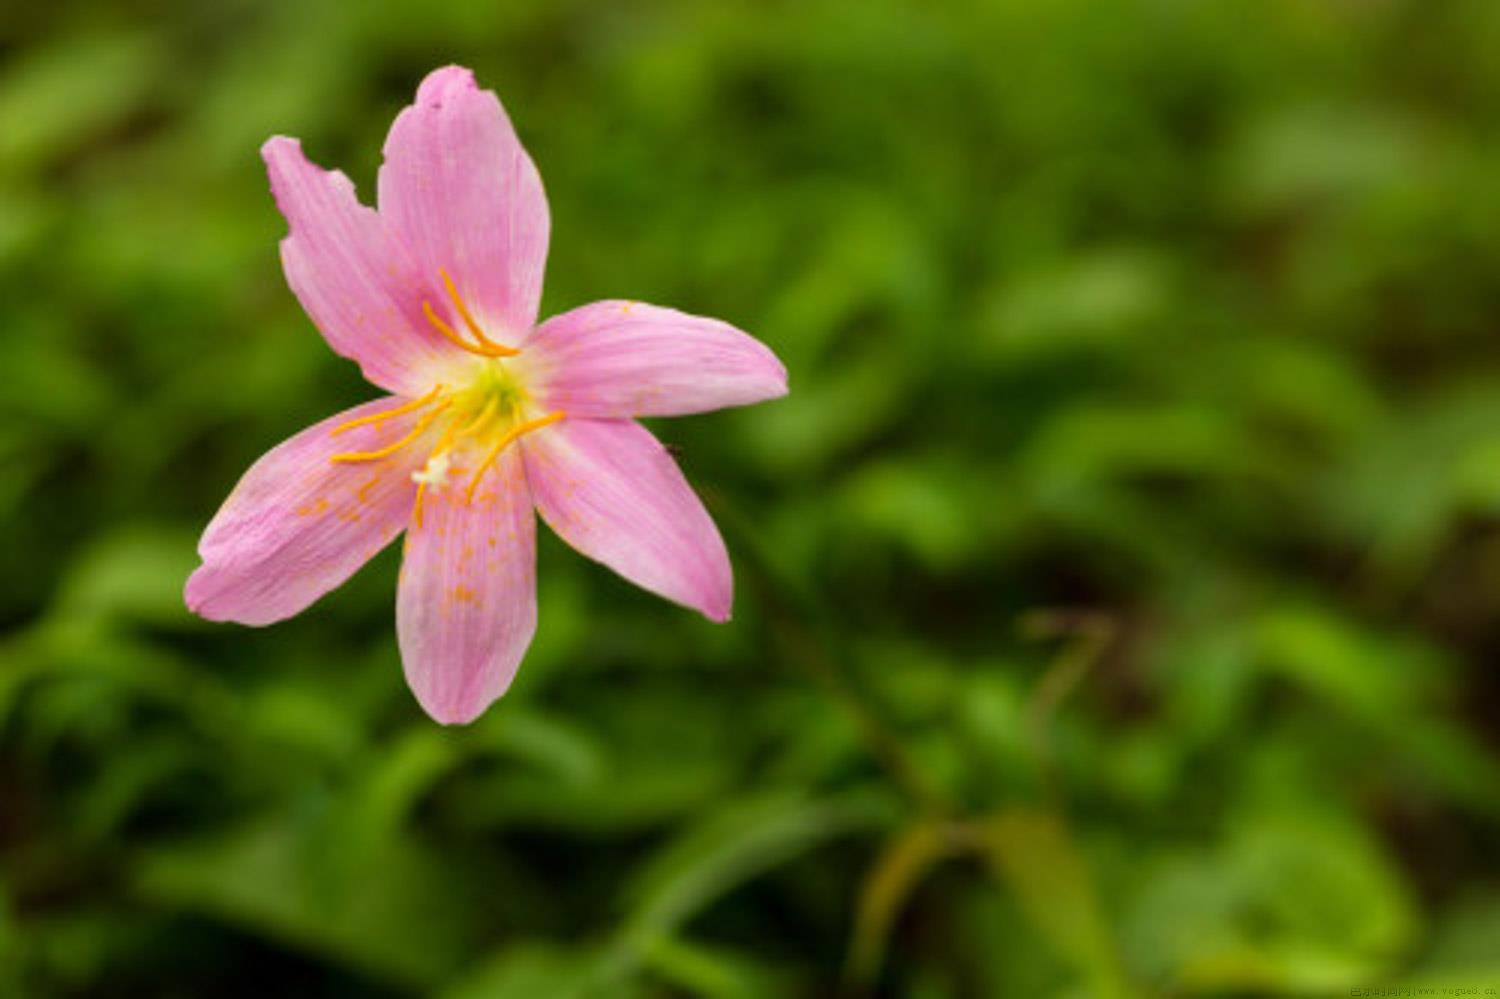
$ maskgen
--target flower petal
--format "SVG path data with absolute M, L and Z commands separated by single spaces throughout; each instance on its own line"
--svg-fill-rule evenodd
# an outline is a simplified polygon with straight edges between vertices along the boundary
M 714 621 L 728 620 L 732 601 L 732 576 L 727 550 L 712 520 L 666 450 L 647 430 L 630 420 L 568 419 L 522 438 L 528 482 L 539 513 L 558 535 L 580 552 L 607 565 L 632 582 L 659 595 L 698 610 Z
M 427 322 L 420 306 L 432 292 L 422 281 L 408 252 L 390 232 L 387 224 L 371 209 L 359 203 L 351 182 L 342 172 L 322 170 L 306 159 L 297 140 L 275 136 L 262 146 L 274 197 L 291 230 L 280 245 L 287 282 L 334 351 L 357 362 L 367 380 L 392 392 L 417 396 L 432 385 L 444 359 L 458 353 Z
M 452 66 L 433 71 L 420 83 L 415 102 L 398 115 L 387 138 L 378 183 L 379 210 L 411 250 L 428 281 L 438 282 L 440 269 L 451 276 L 461 296 L 491 339 L 514 346 L 524 339 L 537 317 L 551 221 L 540 178 L 494 92 L 479 90 L 470 70 Z
M 753 403 L 781 396 L 787 393 L 786 368 L 764 344 L 725 322 L 635 302 L 600 301 L 554 317 L 542 324 L 527 344 L 525 356 L 545 409 L 560 409 L 572 416 L 594 417 L 673 416 Z
M 206 618 L 261 626 L 294 615 L 337 586 L 399 534 L 409 515 L 415 488 L 409 477 L 427 452 L 413 445 L 379 461 L 347 463 L 329 461 L 335 453 L 372 450 L 399 439 L 413 427 L 420 414 L 410 413 L 334 435 L 333 429 L 346 422 L 393 409 L 400 401 L 387 398 L 357 406 L 298 433 L 263 456 L 245 474 L 207 528 L 198 547 L 203 563 L 189 578 L 184 596 L 189 609 Z
M 398 597 L 397 628 L 403 663 L 409 685 L 427 714 L 446 725 L 468 723 L 506 691 L 532 638 L 536 624 L 535 559 L 535 521 L 519 454 L 514 447 L 503 453 L 486 474 L 471 504 L 461 481 L 424 496 L 422 523 L 408 532 Z M 454 462 L 473 470 L 482 459 L 482 452 L 472 447 L 454 454 Z

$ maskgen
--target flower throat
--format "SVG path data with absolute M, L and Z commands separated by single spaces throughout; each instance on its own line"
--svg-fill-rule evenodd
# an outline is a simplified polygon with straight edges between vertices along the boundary
M 438 271 L 454 309 L 473 338 L 467 339 L 436 313 L 428 299 L 422 302 L 423 315 L 440 335 L 466 351 L 490 361 L 477 367 L 477 374 L 467 386 L 450 391 L 440 383 L 424 395 L 389 410 L 345 422 L 330 432 L 336 436 L 360 426 L 377 425 L 402 415 L 424 411 L 406 435 L 375 450 L 337 453 L 329 458 L 334 464 L 381 461 L 422 438 L 438 421 L 446 421 L 422 469 L 411 476 L 418 486 L 414 509 L 414 525 L 422 526 L 423 500 L 429 487 L 436 491 L 446 485 L 448 475 L 466 475 L 465 469 L 450 468 L 453 448 L 469 437 L 489 447 L 470 475 L 463 502 L 472 503 L 481 480 L 507 446 L 525 434 L 562 420 L 566 414 L 560 410 L 532 419 L 522 419 L 531 398 L 501 359 L 518 355 L 520 350 L 497 343 L 486 335 L 462 299 L 446 270 Z

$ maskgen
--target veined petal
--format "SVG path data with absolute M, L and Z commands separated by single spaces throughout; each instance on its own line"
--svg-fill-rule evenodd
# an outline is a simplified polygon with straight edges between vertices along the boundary
M 601 301 L 552 317 L 539 327 L 526 346 L 528 372 L 534 372 L 542 407 L 585 417 L 674 416 L 760 402 L 787 393 L 786 368 L 764 344 L 725 322 L 637 302 Z
M 571 417 L 521 439 L 527 477 L 538 512 L 554 531 L 578 551 L 606 565 L 640 587 L 697 610 L 716 622 L 729 619 L 732 600 L 732 574 L 725 546 L 713 522 L 670 455 L 648 431 L 633 421 L 577 419 Z
M 443 360 L 461 352 L 447 344 L 426 320 L 421 307 L 425 297 L 433 297 L 405 247 L 391 233 L 387 224 L 371 209 L 359 203 L 352 184 L 342 172 L 324 170 L 307 161 L 295 139 L 274 136 L 261 147 L 275 199 L 291 230 L 281 242 L 281 255 L 288 284 L 334 351 L 357 362 L 368 381 L 392 392 L 416 396 L 430 387 Z
M 494 92 L 479 89 L 470 70 L 452 66 L 433 71 L 420 83 L 415 102 L 398 115 L 387 138 L 378 183 L 378 208 L 395 232 L 412 250 L 418 265 L 431 282 L 439 281 L 439 271 L 450 275 L 459 294 L 491 339 L 515 347 L 529 332 L 537 317 L 550 229 L 550 217 L 540 178 Z
M 460 482 L 483 459 L 482 449 L 472 446 L 454 452 L 456 482 L 424 495 L 421 522 L 408 532 L 398 596 L 397 629 L 404 669 L 410 687 L 425 711 L 440 723 L 457 724 L 470 722 L 507 690 L 535 631 L 537 613 L 535 583 L 535 521 L 520 457 L 515 448 L 505 451 L 488 471 L 470 503 Z
M 409 477 L 426 453 L 413 445 L 378 461 L 338 464 L 329 460 L 337 453 L 378 449 L 411 431 L 420 413 L 407 413 L 376 424 L 359 425 L 336 435 L 331 432 L 342 424 L 394 409 L 400 400 L 387 398 L 360 405 L 305 429 L 268 452 L 247 471 L 205 531 L 198 548 L 203 563 L 189 578 L 184 596 L 189 609 L 206 618 L 260 626 L 292 616 L 341 583 L 400 533 L 410 514 L 415 488 Z

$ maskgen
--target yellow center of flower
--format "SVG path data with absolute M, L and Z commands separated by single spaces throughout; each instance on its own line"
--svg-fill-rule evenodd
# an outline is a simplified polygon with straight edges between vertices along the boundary
M 429 301 L 423 301 L 423 313 L 436 331 L 459 348 L 486 359 L 464 387 L 452 390 L 439 383 L 424 395 L 389 410 L 345 422 L 330 431 L 335 436 L 360 426 L 380 425 L 394 418 L 419 411 L 423 413 L 405 435 L 375 450 L 337 453 L 329 459 L 336 464 L 380 461 L 424 437 L 441 421 L 443 425 L 423 467 L 411 476 L 418 486 L 414 510 L 414 526 L 421 528 L 424 497 L 429 488 L 436 492 L 448 484 L 448 474 L 461 475 L 466 471 L 452 466 L 452 451 L 462 442 L 471 438 L 482 450 L 483 456 L 470 474 L 463 502 L 472 503 L 481 480 L 509 444 L 528 433 L 564 419 L 565 413 L 560 410 L 528 419 L 531 398 L 513 372 L 507 369 L 501 358 L 517 356 L 521 351 L 490 340 L 465 304 L 447 272 L 438 271 L 456 312 L 473 339 L 467 339 L 436 313 Z

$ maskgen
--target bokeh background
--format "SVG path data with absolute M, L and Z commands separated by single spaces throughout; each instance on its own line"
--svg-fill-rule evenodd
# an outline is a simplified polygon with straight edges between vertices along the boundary
M 1500 990 L 1500 5 L 1490 0 L 1056 0 L 549 3 L 6 2 L 0 50 L 0 996 L 912 997 L 1325 995 L 1408 985 Z M 720 627 L 630 587 L 549 537 L 541 548 L 541 631 L 511 693 L 470 729 L 443 729 L 423 717 L 402 684 L 393 631 L 394 550 L 297 619 L 262 631 L 199 622 L 180 604 L 197 534 L 254 457 L 309 422 L 371 396 L 352 365 L 330 354 L 284 284 L 259 143 L 282 132 L 371 192 L 384 130 L 430 68 L 466 63 L 504 99 L 547 184 L 554 223 L 544 314 L 619 295 L 725 317 L 769 342 L 791 369 L 792 396 L 765 407 L 656 424 L 720 520 L 737 567 L 736 618 Z

